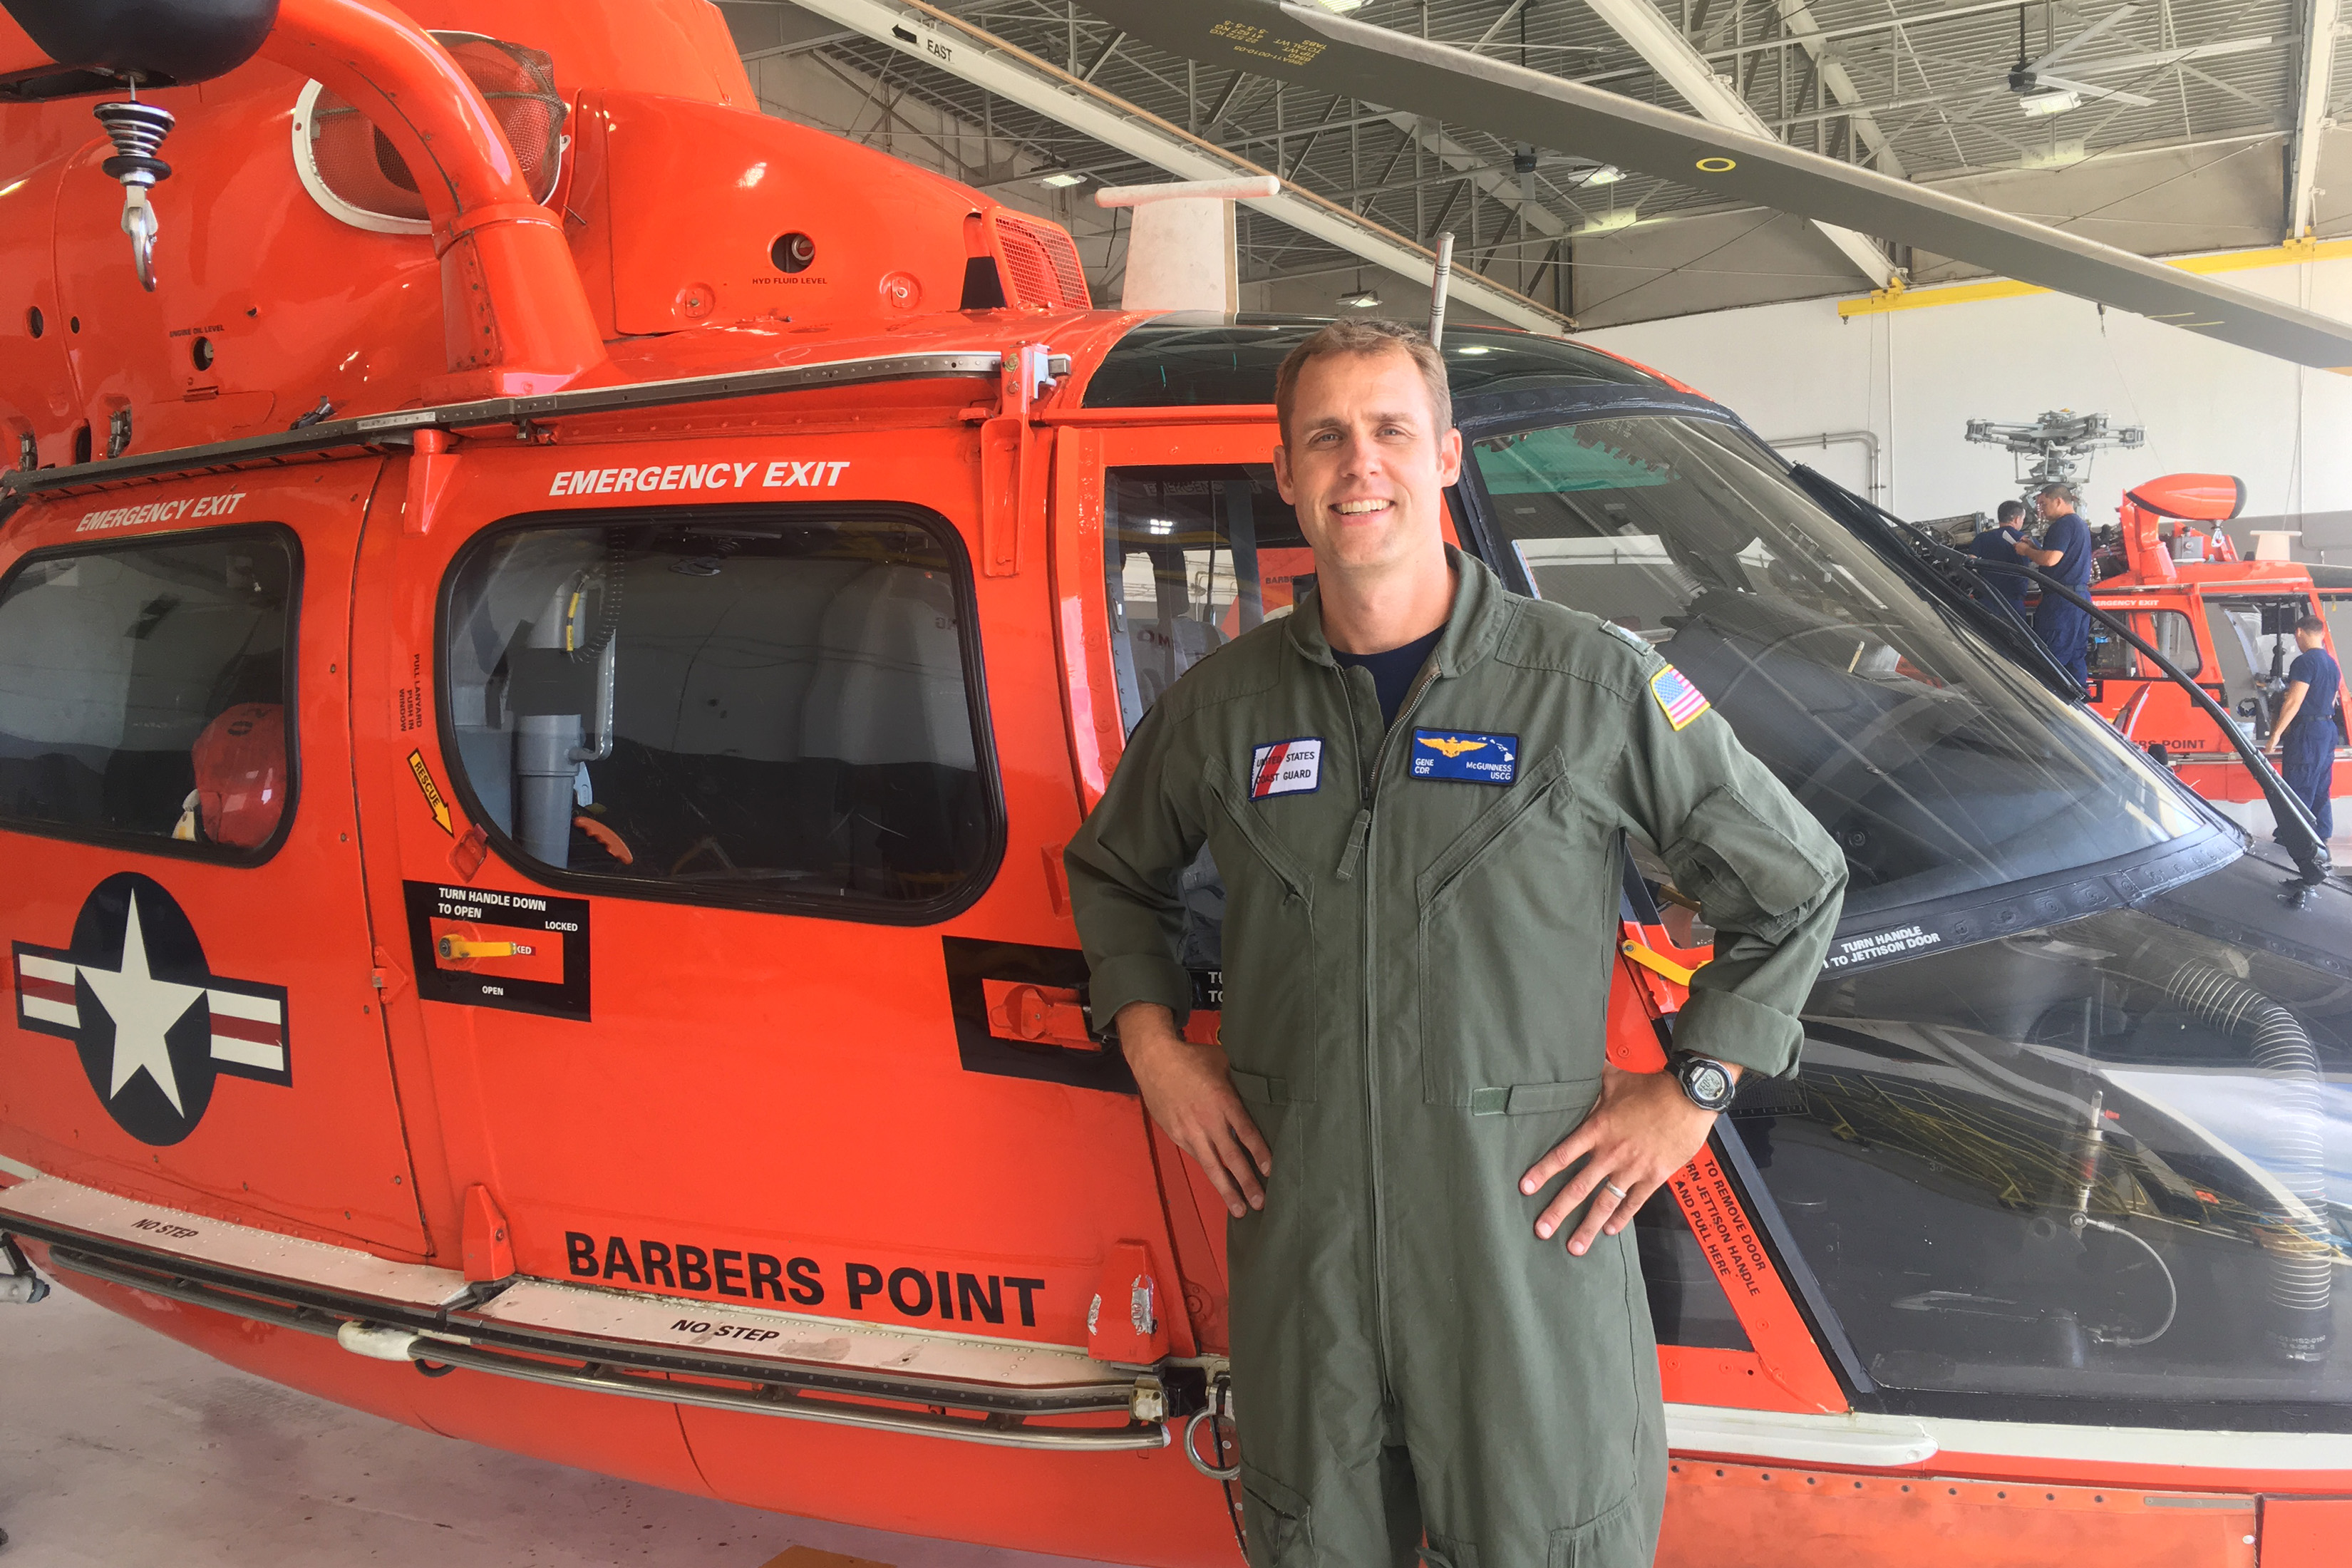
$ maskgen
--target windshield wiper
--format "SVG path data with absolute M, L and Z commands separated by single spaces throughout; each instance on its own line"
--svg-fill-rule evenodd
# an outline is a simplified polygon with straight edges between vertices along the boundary
M 1923 561 L 1961 568 L 1972 574 L 2005 572 L 2027 577 L 2072 602 L 2140 652 L 2220 727 L 2271 805 L 2284 847 L 2301 875 L 2298 886 L 2305 889 L 2325 882 L 2332 860 L 2307 805 L 2291 791 L 2218 701 L 2167 657 L 2085 595 L 2032 566 L 1982 560 L 1957 549 L 1800 464 L 1791 469 L 1802 486 L 1826 504 L 1840 503 L 1840 510 L 1862 509 L 1906 535 Z M 2060 668 L 2039 638 L 2027 630 L 2040 667 L 2059 673 L 2065 687 L 2074 688 L 2073 677 Z M 2023 626 L 2012 614 L 2000 617 L 2004 626 Z M 1962 595 L 1963 600 L 1982 610 L 1973 595 Z

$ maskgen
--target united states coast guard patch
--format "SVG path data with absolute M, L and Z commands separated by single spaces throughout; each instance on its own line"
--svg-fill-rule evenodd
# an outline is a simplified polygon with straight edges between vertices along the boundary
M 1322 739 L 1311 737 L 1277 742 L 1254 748 L 1250 781 L 1250 798 L 1256 799 L 1295 793 L 1310 793 L 1318 789 Z
M 1444 730 L 1415 729 L 1412 752 L 1411 775 L 1417 779 L 1450 780 L 1506 786 L 1516 781 L 1517 735 Z
M 1709 710 L 1710 703 L 1695 685 L 1672 666 L 1665 666 L 1650 681 L 1650 689 L 1675 730 L 1678 731 Z

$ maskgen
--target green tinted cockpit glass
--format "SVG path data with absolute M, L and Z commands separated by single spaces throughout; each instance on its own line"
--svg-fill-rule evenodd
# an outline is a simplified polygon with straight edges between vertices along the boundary
M 1844 848 L 1851 868 L 1848 915 L 1937 899 L 2127 857 L 2210 828 L 2208 822 L 2096 715 L 2058 699 L 1813 503 L 1760 446 L 1729 426 L 1709 418 L 1636 414 L 1479 437 L 1466 443 L 1502 551 L 1513 555 L 1537 595 L 1618 624 L 1680 668 Z

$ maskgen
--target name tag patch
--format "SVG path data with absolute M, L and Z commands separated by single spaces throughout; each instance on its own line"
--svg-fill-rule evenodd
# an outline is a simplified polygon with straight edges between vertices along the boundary
M 1417 779 L 1447 780 L 1506 786 L 1515 783 L 1519 742 L 1517 735 L 1449 730 L 1415 729 L 1411 754 L 1411 775 Z
M 1281 795 L 1315 792 L 1319 786 L 1319 773 L 1323 741 L 1316 736 L 1276 742 L 1254 748 L 1250 778 L 1250 798 L 1260 799 Z
M 1678 731 L 1709 710 L 1710 703 L 1695 685 L 1672 666 L 1667 666 L 1653 677 L 1649 684 L 1654 696 L 1675 730 Z

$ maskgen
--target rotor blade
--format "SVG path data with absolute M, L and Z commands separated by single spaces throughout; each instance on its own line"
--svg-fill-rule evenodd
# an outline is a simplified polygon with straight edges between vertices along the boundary
M 2081 297 L 2294 363 L 2352 374 L 2352 326 L 2049 226 L 1765 138 L 1735 132 L 1632 99 L 1281 0 L 1225 0 L 1213 8 L 1153 0 L 1087 0 L 1088 8 L 1137 37 L 1181 55 L 1349 96 L 1656 175 L 1685 186 L 1848 227 L 1984 267 L 1999 275 Z
M 2032 62 L 2026 68 L 2038 74 L 2042 66 L 2055 61 L 2071 53 L 2136 13 L 2137 5 L 2125 5 L 2106 14 L 2084 30 Z
M 2138 107 L 2150 107 L 2155 100 L 2126 90 L 2102 87 L 2052 74 L 2037 71 L 2033 74 L 2037 87 L 2053 86 L 2074 91 L 2093 100 L 2113 100 Z

